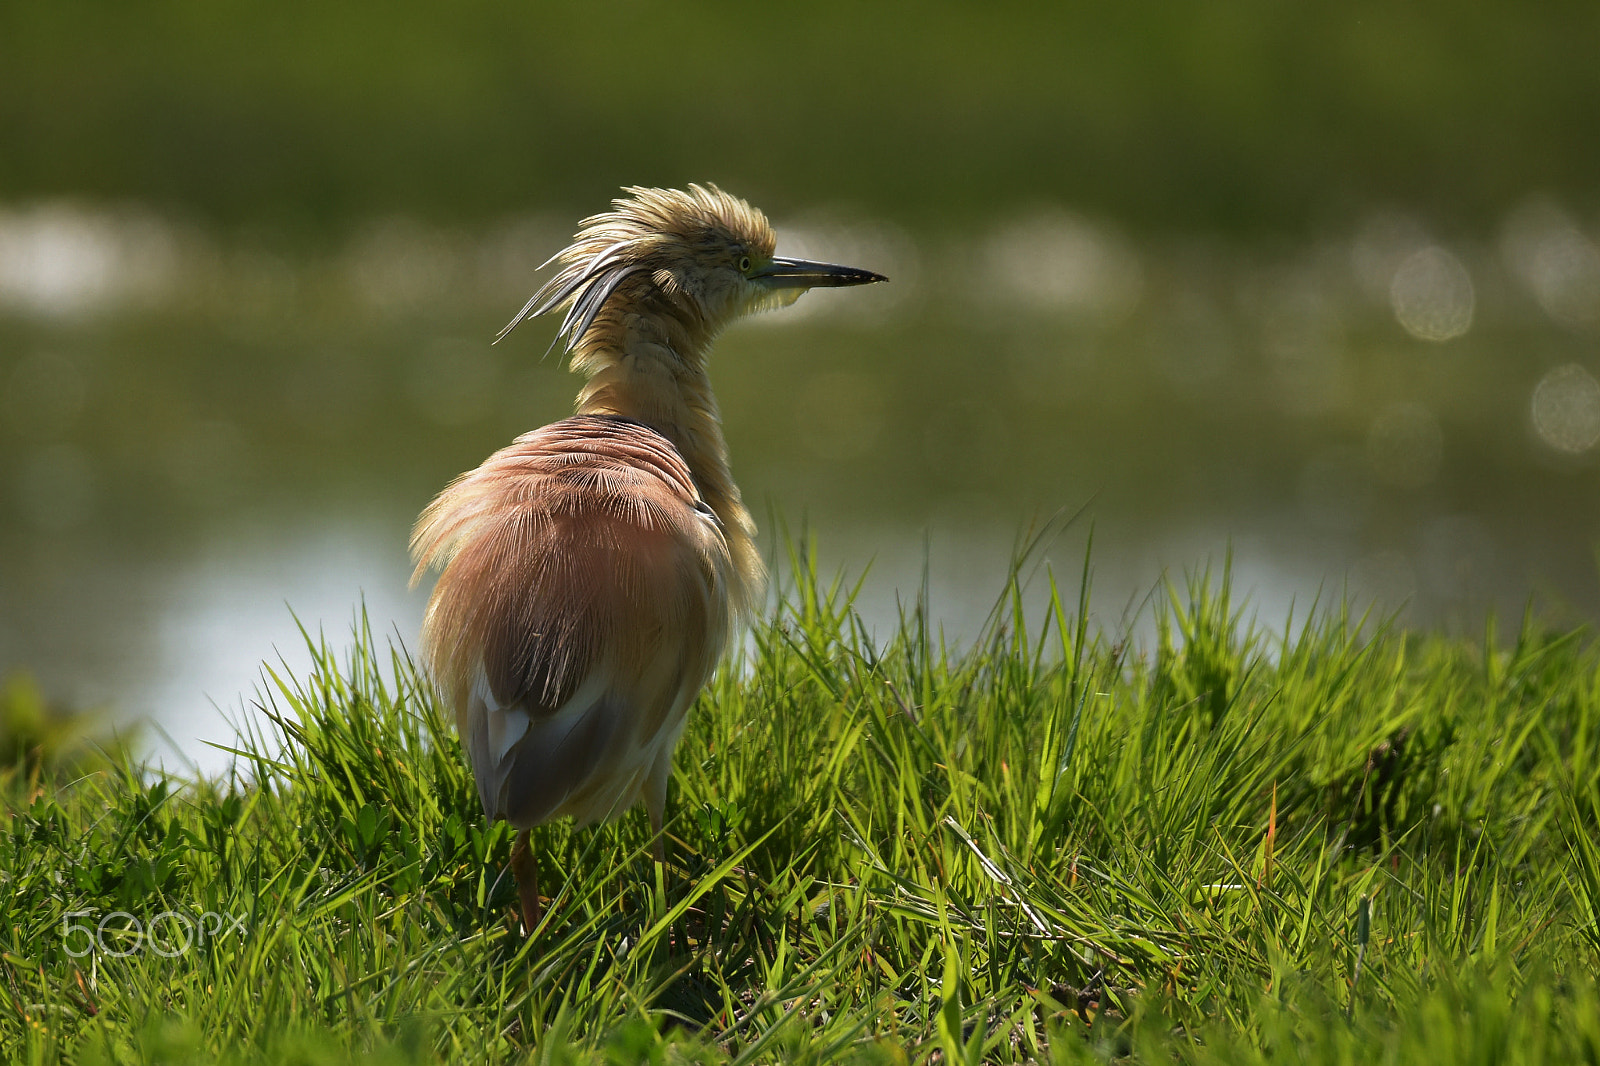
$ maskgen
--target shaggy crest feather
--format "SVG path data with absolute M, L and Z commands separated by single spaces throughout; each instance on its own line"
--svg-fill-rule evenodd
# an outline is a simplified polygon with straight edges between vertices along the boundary
M 624 189 L 631 197 L 613 199 L 613 210 L 585 218 L 572 244 L 542 264 L 563 263 L 562 269 L 540 288 L 494 339 L 500 341 L 526 319 L 541 316 L 565 304 L 569 308 L 556 335 L 570 353 L 593 322 L 605 302 L 627 276 L 648 268 L 652 260 L 662 260 L 652 279 L 669 292 L 678 285 L 669 259 L 676 246 L 715 243 L 719 234 L 737 234 L 748 244 L 752 253 L 770 258 L 775 246 L 775 236 L 763 212 L 712 185 L 690 184 L 687 191 L 634 187 Z

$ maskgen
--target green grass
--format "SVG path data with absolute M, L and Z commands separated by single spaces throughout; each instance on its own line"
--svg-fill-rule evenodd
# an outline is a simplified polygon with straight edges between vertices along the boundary
M 1044 619 L 1013 581 L 979 640 L 953 650 L 921 610 L 908 608 L 896 633 L 870 640 L 842 583 L 822 581 L 802 554 L 775 610 L 701 700 L 679 750 L 670 806 L 670 866 L 658 880 L 642 812 L 595 831 L 550 826 L 537 837 L 552 905 L 535 942 L 515 935 L 506 827 L 485 825 L 455 738 L 407 657 L 359 626 L 348 652 L 314 637 L 315 669 L 304 678 L 267 674 L 265 731 L 244 741 L 236 780 L 187 782 L 144 770 L 125 754 L 64 743 L 10 746 L 0 858 L 0 1049 L 17 1062 L 939 1061 L 1416 1063 L 1600 1060 L 1600 652 L 1584 633 L 1522 630 L 1473 642 L 1401 631 L 1332 608 L 1272 631 L 1253 626 L 1221 575 L 1200 575 L 1157 596 L 1155 637 L 1142 644 L 1088 625 L 1088 591 L 1050 592 Z M 182 918 L 161 918 L 156 941 L 129 936 L 123 911 L 143 922 L 165 912 L 239 919 L 181 951 Z M 101 947 L 80 956 L 89 934 L 64 928 L 104 922 Z

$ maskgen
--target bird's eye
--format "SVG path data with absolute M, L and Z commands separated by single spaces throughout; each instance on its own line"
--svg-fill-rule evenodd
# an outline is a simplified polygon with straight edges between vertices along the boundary
M 752 267 L 752 259 L 747 255 L 742 255 L 738 261 L 738 270 L 742 273 L 748 273 Z

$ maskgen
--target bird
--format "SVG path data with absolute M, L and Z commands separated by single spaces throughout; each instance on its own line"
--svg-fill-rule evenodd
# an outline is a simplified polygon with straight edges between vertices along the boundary
M 422 661 L 442 701 L 451 708 L 484 813 L 516 830 L 510 861 L 525 934 L 532 937 L 544 913 L 530 831 L 554 819 L 570 816 L 578 827 L 619 817 L 642 801 L 651 822 L 653 859 L 665 862 L 663 831 L 671 761 L 689 709 L 741 625 L 748 622 L 763 593 L 765 577 L 754 522 L 735 482 L 706 360 L 723 326 L 748 313 L 788 306 L 811 288 L 855 286 L 889 280 L 874 271 L 775 255 L 776 233 L 761 210 L 709 183 L 680 189 L 629 187 L 603 212 L 582 220 L 572 242 L 543 265 L 559 268 L 495 337 L 497 344 L 526 319 L 564 311 L 551 348 L 562 342 L 572 370 L 585 377 L 572 416 L 527 433 L 453 481 L 423 510 L 412 532 L 413 586 L 430 570 L 439 569 L 421 627 Z

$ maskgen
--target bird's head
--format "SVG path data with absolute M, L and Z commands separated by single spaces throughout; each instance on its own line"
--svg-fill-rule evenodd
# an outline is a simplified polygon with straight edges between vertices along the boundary
M 612 210 L 583 220 L 572 244 L 549 260 L 562 266 L 499 334 L 498 341 L 525 319 L 566 307 L 560 333 L 573 351 L 609 304 L 630 298 L 643 310 L 666 311 L 710 335 L 739 315 L 790 304 L 809 288 L 848 286 L 888 280 L 871 271 L 774 255 L 776 236 L 762 212 L 713 186 L 690 185 L 687 190 L 628 187 L 629 197 L 614 199 Z

